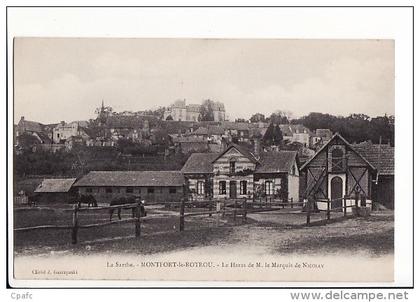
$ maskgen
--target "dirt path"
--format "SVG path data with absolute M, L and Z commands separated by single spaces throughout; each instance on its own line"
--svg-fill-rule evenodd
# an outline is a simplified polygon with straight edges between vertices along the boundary
M 224 253 L 228 254 L 240 251 L 252 255 L 274 255 L 297 254 L 319 255 L 347 253 L 362 253 L 375 257 L 387 254 L 393 254 L 394 246 L 394 231 L 393 212 L 378 212 L 367 218 L 354 218 L 325 225 L 307 227 L 303 225 L 302 216 L 297 221 L 293 218 L 271 214 L 249 214 L 247 223 L 243 224 L 239 222 L 235 227 L 227 217 L 221 220 L 221 227 L 215 227 L 214 218 L 202 217 L 186 222 L 186 230 L 182 232 L 177 231 L 177 218 L 173 215 L 172 220 L 162 219 L 154 223 L 144 224 L 141 239 L 134 238 L 131 228 L 129 234 L 112 238 L 90 239 L 75 246 L 68 244 L 57 246 L 19 247 L 16 252 L 20 255 L 46 255 L 53 253 L 73 255 L 110 254 L 114 253 L 139 255 L 162 254 L 168 255 L 185 252 L 203 254 Z

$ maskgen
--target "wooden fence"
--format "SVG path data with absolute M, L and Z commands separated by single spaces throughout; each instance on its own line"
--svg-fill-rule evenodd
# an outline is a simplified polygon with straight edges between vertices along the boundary
M 142 204 L 140 203 L 134 203 L 119 205 L 110 206 L 88 207 L 80 207 L 74 204 L 73 209 L 67 209 L 61 210 L 67 212 L 72 212 L 72 225 L 43 225 L 27 227 L 15 228 L 14 231 L 19 232 L 23 232 L 37 230 L 54 230 L 67 229 L 71 230 L 71 240 L 74 245 L 78 242 L 78 233 L 79 229 L 87 229 L 97 227 L 109 226 L 110 225 L 128 223 L 132 222 L 135 226 L 135 236 L 138 237 L 140 236 L 141 228 L 141 220 L 146 218 L 141 216 L 141 208 Z M 87 211 L 115 210 L 120 210 L 123 209 L 134 209 L 134 218 L 129 218 L 118 220 L 112 220 L 105 222 L 89 224 L 85 224 L 81 225 L 79 222 L 79 213 Z M 47 210 L 58 210 L 55 208 L 42 207 L 38 209 Z
M 190 201 L 183 199 L 180 204 L 180 211 L 179 218 L 180 216 L 179 230 L 184 232 L 185 226 L 185 218 L 195 216 L 207 216 L 211 217 L 215 214 L 216 218 L 216 226 L 220 226 L 220 218 L 230 214 L 235 222 L 240 216 L 243 223 L 247 221 L 247 214 L 254 213 L 271 212 L 278 211 L 278 214 L 302 214 L 302 212 L 298 212 L 292 213 L 293 212 L 282 213 L 281 211 L 287 208 L 296 208 L 303 207 L 304 203 L 302 202 L 294 202 L 293 199 L 286 202 L 282 200 L 268 199 L 261 199 L 260 201 L 244 198 L 242 199 L 211 199 L 196 201 Z M 186 212 L 186 208 L 195 205 L 198 207 L 208 208 L 209 209 L 198 212 Z
M 352 208 L 352 216 L 359 216 L 360 214 L 359 201 L 359 197 L 360 196 L 356 195 L 354 205 L 348 203 L 350 199 L 347 195 L 342 198 L 330 199 L 326 199 L 308 200 L 306 208 L 307 216 L 307 225 L 310 225 L 311 221 L 311 213 L 315 210 L 321 212 L 325 212 L 326 214 L 325 222 L 329 222 L 331 219 L 331 212 L 339 212 L 343 213 L 343 217 L 348 217 L 348 208 Z M 319 203 L 326 203 L 326 209 L 315 209 L 317 208 L 315 204 Z M 342 206 L 338 206 L 332 207 L 331 205 L 335 202 L 340 202 Z
M 185 218 L 195 216 L 216 216 L 216 226 L 220 226 L 220 218 L 226 215 L 232 215 L 235 222 L 240 216 L 243 222 L 247 222 L 247 214 L 269 212 L 276 212 L 275 215 L 299 215 L 306 216 L 306 225 L 309 226 L 319 223 L 327 223 L 332 221 L 331 216 L 331 212 L 342 212 L 344 217 L 348 217 L 348 208 L 354 208 L 352 216 L 359 216 L 358 198 L 356 197 L 354 205 L 348 203 L 350 198 L 346 197 L 335 199 L 315 200 L 311 199 L 304 202 L 294 202 L 293 199 L 286 202 L 282 200 L 268 199 L 261 199 L 249 200 L 245 198 L 229 200 L 226 199 L 218 200 L 207 199 L 209 200 L 192 201 L 184 200 L 179 203 L 180 209 L 180 216 L 179 230 L 182 231 L 185 229 Z M 197 212 L 187 212 L 186 209 L 190 206 L 195 206 L 209 209 Z M 316 214 L 326 212 L 325 218 L 314 222 L 312 218 Z M 317 209 L 316 203 L 326 203 L 326 209 Z M 337 207 L 332 207 L 332 203 L 341 201 L 341 206 Z M 283 210 L 288 208 L 297 210 L 293 212 L 287 212 Z
M 173 209 L 179 209 L 179 231 L 185 231 L 185 218 L 189 217 L 202 216 L 215 217 L 216 225 L 219 228 L 221 218 L 227 216 L 231 216 L 235 222 L 238 221 L 247 222 L 247 214 L 273 212 L 277 215 L 297 215 L 306 216 L 306 225 L 309 226 L 316 224 L 316 222 L 331 222 L 331 212 L 343 212 L 344 217 L 348 216 L 348 208 L 353 208 L 354 215 L 359 215 L 358 200 L 356 197 L 355 205 L 348 204 L 348 197 L 332 200 L 331 199 L 317 200 L 311 199 L 305 202 L 296 202 L 292 200 L 287 201 L 271 199 L 272 200 L 254 200 L 245 198 L 241 199 L 211 199 L 196 201 L 189 201 L 184 198 L 179 201 L 173 201 L 164 203 L 160 202 L 155 202 L 147 203 L 147 206 L 159 205 L 169 207 Z M 80 229 L 86 229 L 98 227 L 102 227 L 117 224 L 134 223 L 134 231 L 136 237 L 140 237 L 141 231 L 141 222 L 161 216 L 161 214 L 156 214 L 146 217 L 141 217 L 141 202 L 121 205 L 90 207 L 79 207 L 75 204 L 72 209 L 59 209 L 72 215 L 72 223 L 68 225 L 43 225 L 27 227 L 15 228 L 14 231 L 19 232 L 54 229 L 56 230 L 65 229 L 71 230 L 71 242 L 75 245 L 78 241 L 78 233 Z M 82 212 L 94 212 L 104 210 L 120 210 L 122 209 L 130 209 L 134 210 L 134 217 L 117 220 L 110 220 L 105 222 L 86 224 L 80 224 L 79 214 Z M 326 217 L 320 221 L 311 221 L 314 214 L 320 212 L 326 212 Z M 317 203 L 326 203 L 326 209 L 319 210 L 316 206 Z M 343 206 L 331 208 L 331 204 L 340 200 Z M 37 209 L 57 211 L 57 208 L 47 207 L 37 208 Z M 187 211 L 191 208 L 196 208 L 198 211 Z M 285 211 L 285 209 L 293 209 L 293 211 Z M 14 209 L 17 210 L 25 210 L 23 209 Z

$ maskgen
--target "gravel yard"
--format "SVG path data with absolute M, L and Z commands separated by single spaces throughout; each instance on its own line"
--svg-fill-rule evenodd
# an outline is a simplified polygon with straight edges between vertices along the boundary
M 115 252 L 126 254 L 147 254 L 179 252 L 193 248 L 227 250 L 246 249 L 268 254 L 336 254 L 342 252 L 366 253 L 374 257 L 386 254 L 393 254 L 394 246 L 394 220 L 392 211 L 374 212 L 370 217 L 341 219 L 326 225 L 305 226 L 306 216 L 299 212 L 279 214 L 275 212 L 249 214 L 245 223 L 239 217 L 235 222 L 230 215 L 220 218 L 220 226 L 216 227 L 215 217 L 201 216 L 187 217 L 185 221 L 185 232 L 179 232 L 179 218 L 176 211 L 156 207 L 148 209 L 148 220 L 142 223 L 140 240 L 134 236 L 134 223 L 122 224 L 90 229 L 80 229 L 79 234 L 79 243 L 75 245 L 70 244 L 70 230 L 41 230 L 16 233 L 14 237 L 15 255 L 39 255 L 52 253 L 77 254 L 111 254 Z M 42 211 L 34 210 L 15 212 L 15 227 L 45 224 L 71 224 L 71 212 L 57 211 Z M 106 211 L 99 214 L 88 213 L 81 218 L 81 223 L 107 221 L 110 215 Z M 323 214 L 315 214 L 311 221 L 319 220 Z M 122 218 L 129 218 L 130 214 L 128 210 Z

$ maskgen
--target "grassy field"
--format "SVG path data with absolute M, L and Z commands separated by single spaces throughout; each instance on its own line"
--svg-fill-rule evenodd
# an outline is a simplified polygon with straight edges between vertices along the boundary
M 243 222 L 240 215 L 235 222 L 232 216 L 221 217 L 219 227 L 216 227 L 216 217 L 203 216 L 187 217 L 185 221 L 185 231 L 180 233 L 178 212 L 156 206 L 148 209 L 148 220 L 141 224 L 141 238 L 134 237 L 134 223 L 129 223 L 89 229 L 80 229 L 79 234 L 79 243 L 75 245 L 70 244 L 71 230 L 40 230 L 15 233 L 14 240 L 15 254 L 20 255 L 36 255 L 49 253 L 92 254 L 112 253 L 143 254 L 165 253 L 176 252 L 193 248 L 259 248 L 270 254 L 302 253 L 307 254 L 351 252 L 365 252 L 373 256 L 393 253 L 394 245 L 394 220 L 392 211 L 374 212 L 370 217 L 364 218 L 360 217 L 348 219 L 339 218 L 340 214 L 332 215 L 335 221 L 326 225 L 305 226 L 306 214 L 297 212 L 280 214 L 273 212 L 248 214 L 247 221 Z M 16 211 L 14 217 L 15 228 L 29 226 L 50 224 L 71 225 L 71 213 L 60 209 L 49 211 L 32 209 Z M 84 213 L 80 215 L 80 224 L 109 221 L 109 213 L 105 211 Z M 314 215 L 311 220 L 316 222 L 325 217 L 325 213 Z M 130 211 L 125 211 L 123 218 L 131 217 Z

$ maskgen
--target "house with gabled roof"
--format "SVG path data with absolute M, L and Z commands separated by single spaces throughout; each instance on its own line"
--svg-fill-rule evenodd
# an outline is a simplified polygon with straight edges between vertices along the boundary
M 217 153 L 192 153 L 183 167 L 181 171 L 188 180 L 187 188 L 189 193 L 191 197 L 196 200 L 203 199 L 209 197 L 213 195 L 213 167 L 212 163 L 214 159 L 220 155 Z
M 304 174 L 303 189 L 303 198 L 308 199 L 323 200 L 330 199 L 332 208 L 342 207 L 344 203 L 342 198 L 346 197 L 347 206 L 355 205 L 356 195 L 360 205 L 362 199 L 365 199 L 368 207 L 372 205 L 372 181 L 376 175 L 377 168 L 368 160 L 355 148 L 344 139 L 340 134 L 337 133 L 325 144 L 307 161 L 301 166 L 300 171 Z M 319 202 L 318 207 L 322 209 L 326 207 L 326 203 Z
M 224 151 L 217 154 L 205 153 L 196 153 L 191 155 L 181 170 L 187 179 L 190 196 L 196 199 L 212 196 L 217 199 L 253 197 L 260 196 L 275 197 L 284 200 L 298 200 L 299 194 L 299 171 L 297 161 L 297 152 L 291 151 L 286 151 L 264 152 L 260 154 L 255 154 L 240 145 L 234 144 L 230 144 Z

